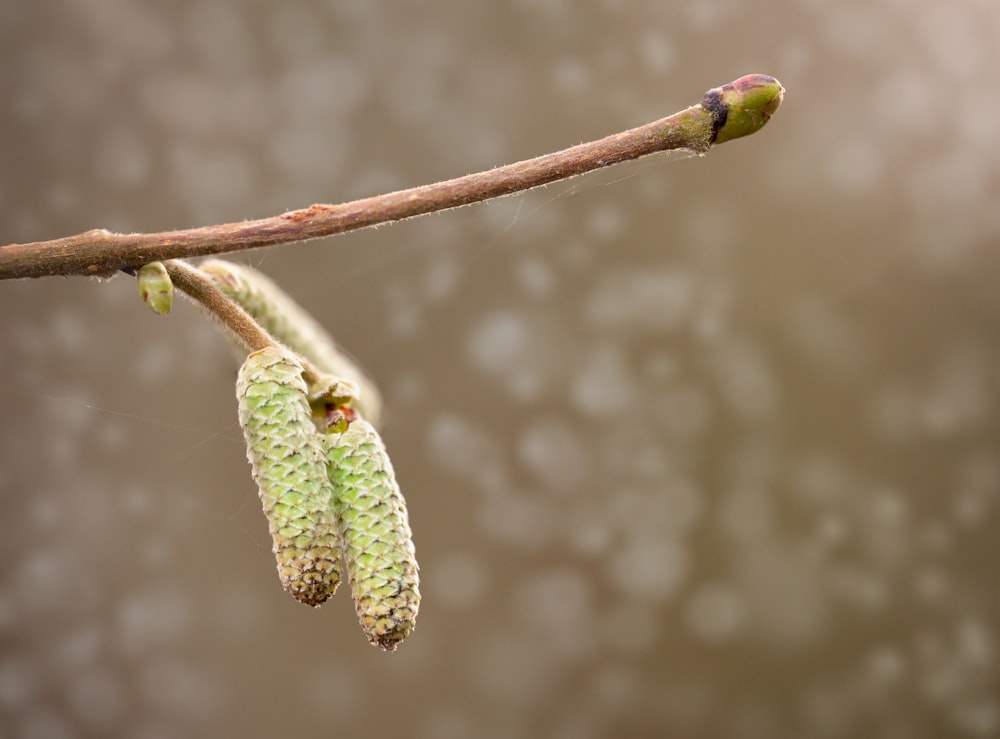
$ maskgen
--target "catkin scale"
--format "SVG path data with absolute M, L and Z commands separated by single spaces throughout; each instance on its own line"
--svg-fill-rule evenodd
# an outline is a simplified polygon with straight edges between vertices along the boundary
M 248 456 L 269 526 L 280 580 L 284 589 L 302 603 L 316 607 L 333 595 L 340 582 L 341 543 L 332 508 L 332 487 L 327 474 L 325 452 L 321 437 L 312 421 L 302 365 L 294 355 L 282 348 L 273 347 L 251 353 L 240 369 L 237 384 L 239 419 L 248 448 Z
M 384 446 L 373 426 L 363 419 L 356 419 L 341 433 L 329 433 L 325 438 L 330 479 L 334 487 L 334 507 L 344 547 L 344 560 L 359 620 L 369 641 L 387 651 L 393 651 L 410 633 L 414 627 L 420 600 L 418 570 L 405 504 Z
M 353 361 L 337 348 L 329 334 L 312 316 L 266 275 L 250 267 L 212 258 L 201 263 L 198 267 L 208 275 L 219 289 L 243 308 L 274 338 L 312 363 L 322 371 L 354 382 L 359 390 L 355 405 L 373 423 L 378 423 L 381 403 L 378 390 Z

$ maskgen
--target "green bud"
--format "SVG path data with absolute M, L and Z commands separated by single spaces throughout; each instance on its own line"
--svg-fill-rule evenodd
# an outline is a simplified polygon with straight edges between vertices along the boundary
M 275 347 L 251 353 L 240 370 L 237 383 L 240 422 L 248 448 L 248 456 L 269 526 L 280 580 L 285 590 L 302 603 L 317 607 L 334 594 L 340 582 L 341 541 L 334 518 L 332 499 L 333 491 L 327 474 L 325 448 L 313 422 L 301 363 L 290 351 Z
M 354 405 L 373 423 L 378 423 L 381 401 L 377 389 L 355 362 L 338 349 L 326 330 L 304 309 L 267 276 L 252 268 L 222 260 L 213 259 L 200 263 L 199 268 L 210 277 L 219 289 L 243 308 L 275 339 L 314 364 L 320 370 L 336 377 L 349 380 L 356 385 Z
M 344 433 L 330 433 L 325 436 L 330 480 L 334 487 L 334 504 L 339 528 L 343 538 L 345 563 L 360 623 L 369 641 L 387 651 L 393 651 L 410 633 L 414 627 L 420 601 L 418 569 L 404 500 L 397 484 L 387 452 L 374 427 L 363 419 L 352 421 Z
M 160 262 L 153 262 L 144 265 L 137 270 L 137 288 L 142 299 L 157 315 L 165 315 L 169 313 L 172 307 L 174 295 L 174 288 L 170 277 L 164 265 Z
M 703 107 L 712 111 L 720 125 L 716 133 L 714 143 L 718 144 L 754 133 L 764 126 L 782 103 L 784 88 L 775 78 L 760 74 L 751 74 L 740 78 L 731 83 L 707 92 L 702 103 Z

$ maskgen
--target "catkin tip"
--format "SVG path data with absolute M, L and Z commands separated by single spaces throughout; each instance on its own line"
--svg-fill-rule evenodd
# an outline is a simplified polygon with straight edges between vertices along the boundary
M 340 573 L 325 562 L 326 566 L 309 565 L 299 562 L 293 562 L 286 568 L 278 567 L 283 589 L 299 602 L 312 607 L 319 607 L 335 594 L 340 582 Z
M 368 634 L 369 642 L 387 652 L 394 652 L 397 648 L 410 634 L 415 627 L 408 623 L 392 626 L 382 631 L 374 631 Z

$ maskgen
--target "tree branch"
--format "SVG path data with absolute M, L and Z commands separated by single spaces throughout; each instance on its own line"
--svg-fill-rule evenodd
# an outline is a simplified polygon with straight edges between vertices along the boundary
M 763 75 L 747 75 L 725 86 L 707 91 L 700 104 L 655 122 L 557 152 L 467 176 L 337 205 L 319 204 L 270 218 L 183 230 L 145 234 L 118 234 L 100 228 L 50 241 L 0 246 L 0 279 L 69 275 L 110 275 L 122 269 L 135 269 L 148 262 L 219 254 L 323 237 L 448 209 L 526 190 L 607 166 L 662 151 L 685 148 L 703 154 L 715 144 L 750 134 L 761 128 L 781 104 L 784 90 L 776 79 Z

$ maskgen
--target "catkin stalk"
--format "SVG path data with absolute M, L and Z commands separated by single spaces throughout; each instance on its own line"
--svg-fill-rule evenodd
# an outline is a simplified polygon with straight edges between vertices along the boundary
M 302 603 L 316 607 L 332 596 L 340 582 L 341 544 L 332 509 L 332 488 L 326 470 L 326 459 L 322 439 L 313 424 L 301 362 L 285 348 L 272 347 L 251 353 L 240 370 L 237 383 L 239 419 L 248 446 L 248 456 L 269 526 L 280 580 L 284 589 Z
M 393 651 L 410 633 L 414 627 L 420 601 L 418 570 L 405 504 L 385 448 L 376 430 L 363 419 L 356 419 L 342 432 L 325 435 L 329 475 L 334 487 L 334 507 L 344 544 L 344 560 L 360 623 L 369 641 L 387 651 Z
M 243 308 L 275 339 L 314 364 L 321 371 L 352 381 L 358 388 L 358 396 L 353 405 L 372 423 L 378 424 L 381 405 L 379 392 L 356 363 L 339 350 L 327 331 L 303 308 L 266 275 L 250 267 L 218 259 L 211 259 L 200 263 L 199 268 L 210 277 L 219 289 Z

